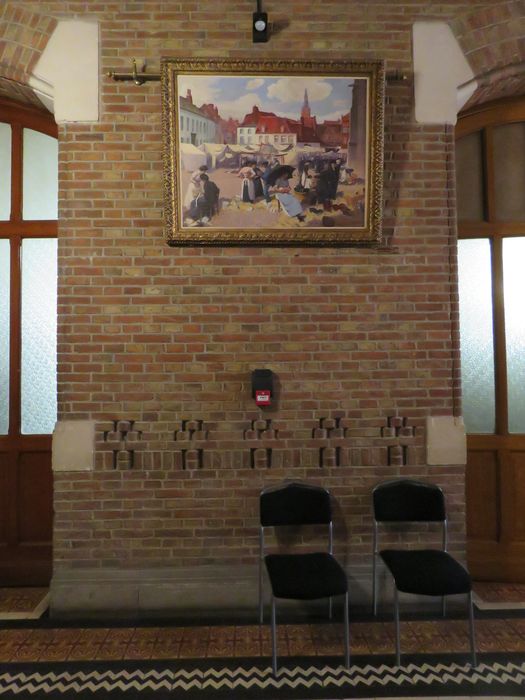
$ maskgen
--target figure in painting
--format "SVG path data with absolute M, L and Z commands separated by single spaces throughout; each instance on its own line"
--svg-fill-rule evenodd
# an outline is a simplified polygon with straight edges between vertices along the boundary
M 184 208 L 189 209 L 191 206 L 192 202 L 198 195 L 201 189 L 201 183 L 200 179 L 201 175 L 206 173 L 209 168 L 205 165 L 201 165 L 198 169 L 193 172 L 192 173 L 184 199 L 183 204 Z
M 255 196 L 254 179 L 256 174 L 251 164 L 251 161 L 247 161 L 247 163 L 239 170 L 238 177 L 242 178 L 241 189 L 241 201 L 247 203 L 253 203 Z
M 331 199 L 334 200 L 337 198 L 338 186 L 340 179 L 340 175 L 342 164 L 341 158 L 337 158 L 335 161 L 331 161 L 332 176 L 331 183 Z
M 193 225 L 207 224 L 214 215 L 218 213 L 219 209 L 219 197 L 220 191 L 217 185 L 210 179 L 206 173 L 200 174 L 200 184 L 197 196 L 192 200 L 189 211 L 189 216 L 193 221 Z
M 300 191 L 304 193 L 309 193 L 313 186 L 313 178 L 312 165 L 310 161 L 306 161 L 304 164 L 303 169 L 301 173 L 299 183 Z
M 261 182 L 262 186 L 263 194 L 266 204 L 269 204 L 271 200 L 268 183 L 267 181 L 272 169 L 271 164 L 267 161 L 263 161 L 261 164 Z
M 289 182 L 295 169 L 294 167 L 288 165 L 284 165 L 276 168 L 272 171 L 267 180 L 269 185 L 269 189 L 270 193 L 274 194 L 288 216 L 292 217 L 296 217 L 299 221 L 304 222 L 305 218 L 301 204 L 298 200 L 292 193 L 292 189 Z
M 253 185 L 254 183 L 254 200 L 256 201 L 264 196 L 264 191 L 262 179 L 263 171 L 257 164 L 256 160 L 249 162 L 254 172 Z
M 319 173 L 317 187 L 317 203 L 322 205 L 324 210 L 329 210 L 331 207 L 331 198 L 333 190 L 333 186 L 334 172 L 332 167 L 330 161 L 325 161 L 322 165 Z

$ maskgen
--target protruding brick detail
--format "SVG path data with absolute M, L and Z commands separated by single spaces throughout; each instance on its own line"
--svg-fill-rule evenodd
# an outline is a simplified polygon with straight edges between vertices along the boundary
M 105 444 L 105 449 L 110 449 L 113 454 L 113 459 L 112 463 L 113 469 L 133 469 L 136 465 L 136 453 L 144 449 L 145 445 L 142 441 L 142 431 L 136 429 L 134 420 L 114 420 L 112 429 L 103 431 L 103 441 Z
M 319 425 L 312 430 L 312 437 L 315 443 L 319 443 L 318 451 L 319 457 L 319 467 L 338 467 L 341 463 L 341 445 L 336 446 L 332 444 L 332 439 L 344 438 L 344 429 L 340 424 L 341 418 L 324 417 L 319 420 Z
M 378 467 L 387 464 L 387 450 L 383 442 L 379 437 L 378 426 L 364 427 L 357 420 L 340 416 L 319 419 L 318 425 L 313 428 L 311 446 L 316 448 L 318 452 L 318 464 L 320 468 L 329 467 L 369 466 Z
M 177 444 L 175 449 L 179 451 L 180 457 L 180 465 L 183 470 L 194 470 L 204 468 L 205 452 L 209 435 L 204 426 L 204 420 L 182 420 L 180 428 L 174 432 L 174 440 Z
M 263 468 L 267 469 L 271 468 L 275 454 L 274 448 L 277 446 L 278 435 L 279 431 L 273 425 L 272 419 L 259 418 L 251 421 L 251 427 L 243 431 L 243 439 L 249 443 L 250 467 L 251 469 Z M 282 461 L 282 456 L 279 461 Z
M 402 466 L 406 465 L 411 461 L 410 454 L 414 440 L 415 434 L 415 426 L 409 424 L 408 418 L 397 416 L 390 416 L 387 420 L 387 425 L 381 428 L 381 434 L 383 438 L 388 439 L 389 443 L 388 448 L 388 464 L 392 466 Z
M 185 470 L 189 470 L 202 469 L 203 465 L 204 453 L 203 449 L 199 448 L 195 449 L 181 449 L 182 463 L 182 468 Z
M 174 434 L 174 440 L 177 442 L 205 442 L 208 438 L 208 432 L 204 427 L 204 420 L 182 420 L 180 429 L 176 430 Z
M 272 426 L 272 419 L 258 419 L 252 421 L 251 428 L 244 431 L 244 440 L 276 440 L 278 436 L 278 430 Z
M 320 467 L 333 467 L 340 466 L 340 459 L 341 447 L 334 447 L 328 446 L 320 448 Z
M 258 447 L 260 448 L 250 448 L 250 465 L 252 469 L 263 468 L 269 469 L 272 465 L 272 448 Z
M 405 456 L 405 451 L 404 446 L 398 444 L 396 445 L 389 446 L 388 451 L 388 457 L 389 465 L 394 466 L 402 466 L 406 463 Z

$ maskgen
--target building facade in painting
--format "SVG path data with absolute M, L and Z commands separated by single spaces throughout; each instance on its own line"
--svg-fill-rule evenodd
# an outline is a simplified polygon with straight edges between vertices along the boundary
M 212 117 L 204 110 L 197 107 L 193 102 L 191 91 L 188 89 L 186 97 L 180 96 L 180 142 L 199 146 L 204 143 L 217 142 L 218 132 L 216 123 Z

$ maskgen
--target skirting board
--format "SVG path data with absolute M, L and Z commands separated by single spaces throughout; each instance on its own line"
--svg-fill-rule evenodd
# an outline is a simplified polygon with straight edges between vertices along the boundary
M 51 584 L 50 616 L 56 618 L 103 617 L 110 613 L 112 617 L 131 618 L 189 618 L 199 620 L 226 618 L 256 619 L 258 606 L 258 567 L 242 567 L 205 565 L 183 568 L 141 569 L 87 569 L 55 571 Z M 366 572 L 360 578 L 349 575 L 351 611 L 371 613 L 371 581 Z M 401 596 L 402 610 L 429 611 L 439 615 L 440 599 L 417 598 L 413 596 Z M 392 605 L 392 594 L 388 579 L 380 575 L 379 584 L 379 611 L 391 615 Z M 279 601 L 279 608 L 296 613 L 325 608 L 325 601 L 297 602 Z M 463 600 L 455 602 L 451 598 L 449 609 L 463 609 Z M 268 588 L 265 584 L 265 600 L 268 600 Z
M 256 577 L 252 570 L 230 567 L 203 566 L 177 569 L 87 569 L 59 572 L 55 572 L 51 584 L 51 595 L 50 614 L 54 617 L 106 614 L 110 611 L 113 616 L 130 616 L 145 617 L 188 614 L 199 611 L 255 609 L 257 596 Z

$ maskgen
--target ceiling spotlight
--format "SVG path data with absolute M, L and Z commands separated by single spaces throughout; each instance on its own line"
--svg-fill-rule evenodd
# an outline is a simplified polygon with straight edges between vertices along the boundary
M 268 42 L 269 37 L 268 14 L 261 11 L 261 4 L 260 0 L 257 0 L 257 11 L 253 13 L 252 20 L 252 38 L 254 43 L 261 42 Z

